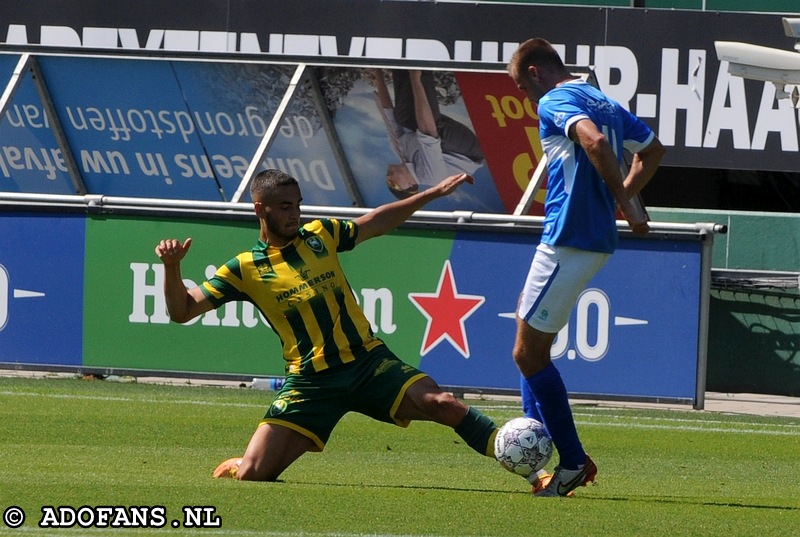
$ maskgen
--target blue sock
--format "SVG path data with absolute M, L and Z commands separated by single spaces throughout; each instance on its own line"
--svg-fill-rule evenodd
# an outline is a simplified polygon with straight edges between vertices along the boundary
M 538 403 L 535 398 L 528 383 L 524 377 L 520 374 L 520 388 L 522 407 L 523 412 L 525 417 L 531 418 L 543 423 L 544 423 L 541 414 Z
M 558 451 L 560 459 L 560 465 L 568 469 L 576 469 L 585 462 L 586 454 L 579 439 L 569 404 L 566 388 L 558 370 L 552 363 L 543 370 L 525 379 L 531 394 L 535 401 L 543 421 Z

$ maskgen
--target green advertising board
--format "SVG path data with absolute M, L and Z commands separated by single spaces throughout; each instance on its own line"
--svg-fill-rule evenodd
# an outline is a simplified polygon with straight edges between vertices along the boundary
M 230 304 L 185 325 L 171 323 L 167 315 L 162 289 L 163 275 L 162 266 L 153 249 L 162 238 L 193 238 L 193 245 L 182 266 L 184 278 L 198 284 L 221 263 L 255 244 L 257 237 L 257 222 L 236 222 L 200 223 L 186 220 L 150 219 L 132 217 L 108 218 L 89 218 L 87 226 L 84 321 L 84 365 L 113 368 L 184 371 L 218 371 L 222 373 L 276 375 L 284 374 L 278 339 L 250 304 Z
M 254 246 L 258 238 L 257 221 L 221 221 L 217 222 L 129 217 L 91 217 L 87 225 L 84 320 L 84 366 L 91 367 L 180 372 L 214 372 L 226 374 L 279 376 L 285 373 L 280 341 L 251 303 L 230 303 L 185 325 L 169 322 L 162 290 L 163 273 L 161 264 L 154 252 L 155 245 L 163 238 L 194 239 L 191 248 L 182 265 L 182 274 L 188 286 L 197 285 L 212 275 L 216 268 L 237 254 Z M 408 298 L 409 293 L 421 288 L 435 289 L 443 261 L 451 251 L 454 232 L 402 230 L 380 240 L 368 242 L 340 257 L 349 280 L 377 335 L 409 363 L 420 365 L 420 334 L 425 331 L 426 320 Z

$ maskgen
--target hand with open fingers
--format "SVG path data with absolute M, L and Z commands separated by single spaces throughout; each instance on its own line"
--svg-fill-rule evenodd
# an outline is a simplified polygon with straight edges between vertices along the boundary
M 155 248 L 155 253 L 165 265 L 178 263 L 184 258 L 190 247 L 192 242 L 192 238 L 188 238 L 182 243 L 176 239 L 167 239 L 161 240 Z
M 463 183 L 466 182 L 470 184 L 474 184 L 474 179 L 471 175 L 464 173 L 452 175 L 442 180 L 436 187 L 440 190 L 440 194 L 443 196 L 449 195 Z

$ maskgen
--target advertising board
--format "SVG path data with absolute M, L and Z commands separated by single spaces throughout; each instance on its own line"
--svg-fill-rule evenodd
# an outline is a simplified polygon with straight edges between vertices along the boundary
M 254 246 L 258 236 L 256 220 L 220 221 L 114 216 L 49 216 L 32 214 L 0 218 L 5 237 L 0 260 L 4 321 L 0 336 L 3 363 L 73 365 L 104 371 L 142 371 L 249 376 L 282 375 L 284 366 L 278 338 L 252 303 L 230 303 L 183 326 L 169 322 L 163 292 L 163 268 L 153 249 L 161 238 L 193 238 L 193 246 L 182 265 L 184 282 L 191 288 L 212 275 L 217 266 Z M 516 391 L 520 380 L 511 356 L 515 327 L 514 310 L 538 237 L 536 232 L 402 229 L 340 255 L 357 298 L 376 332 L 400 357 L 432 374 L 440 384 L 481 390 Z M 572 392 L 623 397 L 691 400 L 695 394 L 701 348 L 701 290 L 703 235 L 658 235 L 645 239 L 623 237 L 618 250 L 579 298 L 571 318 L 554 343 L 552 353 Z M 48 244 L 46 249 L 25 249 L 21 244 Z

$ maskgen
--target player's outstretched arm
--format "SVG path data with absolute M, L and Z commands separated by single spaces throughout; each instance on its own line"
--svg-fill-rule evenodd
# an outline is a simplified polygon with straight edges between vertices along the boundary
M 171 320 L 180 323 L 184 323 L 203 313 L 212 309 L 212 305 L 199 288 L 187 289 L 182 278 L 180 264 L 191 246 L 192 239 L 188 238 L 182 243 L 175 239 L 169 239 L 161 240 L 155 248 L 155 253 L 161 260 L 164 266 L 164 293 L 168 312 Z
M 357 243 L 388 233 L 403 223 L 415 212 L 433 200 L 450 194 L 464 183 L 474 184 L 474 178 L 468 174 L 462 173 L 449 176 L 437 184 L 408 198 L 383 205 L 356 219 L 355 222 L 359 227 Z

